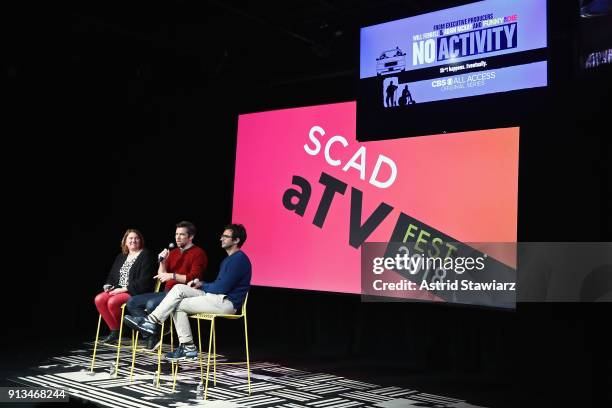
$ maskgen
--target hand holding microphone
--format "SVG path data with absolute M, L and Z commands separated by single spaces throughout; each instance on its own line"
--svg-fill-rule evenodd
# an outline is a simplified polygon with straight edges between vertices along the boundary
M 169 251 L 175 247 L 175 245 L 174 243 L 170 243 L 168 246 L 168 248 L 166 248 L 159 253 L 158 258 L 158 262 L 160 262 L 160 263 L 166 259 L 169 253 Z
M 192 288 L 198 289 L 202 287 L 204 283 L 198 280 L 200 279 L 196 278 L 195 279 L 189 282 L 188 285 L 190 287 L 194 287 Z
M 158 262 L 163 265 L 164 265 L 164 271 L 165 269 L 165 264 L 162 263 L 167 259 L 170 251 L 171 250 L 175 247 L 175 243 L 170 243 L 167 248 L 163 249 L 158 255 Z M 166 282 L 171 279 L 175 278 L 174 274 L 166 272 L 162 272 L 160 273 L 159 273 L 152 278 L 157 279 L 158 279 L 165 283 Z

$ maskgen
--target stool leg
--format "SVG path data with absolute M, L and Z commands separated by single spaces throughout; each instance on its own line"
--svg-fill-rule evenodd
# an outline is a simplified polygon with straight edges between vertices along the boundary
M 157 382 L 156 388 L 159 388 L 160 386 L 161 363 L 161 353 L 163 345 L 163 340 L 164 326 L 165 322 L 162 322 L 160 336 L 160 346 L 159 344 L 157 355 L 158 353 L 158 364 L 157 377 L 156 384 Z
M 173 348 L 173 321 L 174 320 L 170 319 L 170 331 L 171 341 L 170 339 L 171 351 L 175 350 Z
M 121 316 L 120 328 L 119 333 L 118 345 L 116 358 L 115 369 L 114 377 L 116 378 L 118 374 L 118 370 L 120 354 L 121 347 L 122 341 L 122 337 L 123 321 L 125 309 L 125 305 L 124 303 L 121 307 L 122 311 Z
M 175 390 L 176 382 L 178 371 L 178 361 L 176 362 L 172 361 L 171 364 L 171 368 L 173 376 L 173 384 L 172 391 L 174 392 Z M 175 366 L 176 364 L 176 368 Z
M 216 387 L 216 330 L 217 329 L 213 330 L 213 372 L 214 384 Z
M 208 356 L 207 367 L 206 380 L 204 396 L 204 400 L 208 399 L 207 398 L 208 379 L 209 379 L 210 364 L 211 348 L 215 322 L 213 317 L 211 321 L 211 328 L 209 338 Z
M 178 373 L 178 362 L 171 361 L 171 370 L 173 377 L 173 385 L 172 389 L 173 393 L 175 391 L 177 375 Z M 173 344 L 173 324 L 174 314 L 170 322 L 170 329 L 171 341 L 170 343 L 171 347 L 171 351 L 174 351 Z
M 132 359 L 132 363 L 130 373 L 130 383 L 132 380 L 134 367 L 135 365 L 135 358 L 137 345 L 139 333 L 140 332 L 136 331 L 135 340 L 134 344 L 133 342 Z
M 98 342 L 99 337 L 99 333 L 101 322 L 102 317 L 100 313 L 97 327 L 96 336 L 94 344 L 94 348 L 93 353 L 91 367 L 90 371 L 93 373 L 95 360 Z
M 248 383 L 249 395 L 251 394 L 251 390 L 250 371 L 250 361 L 249 354 L 248 339 L 247 320 L 246 313 L 244 316 L 245 336 L 246 351 L 247 363 L 247 371 Z
M 201 383 L 203 380 L 203 368 L 202 353 L 201 334 L 201 330 L 200 319 L 195 319 L 197 320 L 198 328 L 198 337 L 199 357 L 199 361 L 201 373 Z

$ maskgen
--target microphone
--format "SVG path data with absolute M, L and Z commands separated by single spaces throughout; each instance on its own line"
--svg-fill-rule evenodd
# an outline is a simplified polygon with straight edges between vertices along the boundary
M 158 257 L 158 262 L 162 263 L 161 262 L 166 258 L 164 256 L 160 255 Z M 168 246 L 168 249 L 171 250 L 175 247 L 175 245 L 174 243 L 170 243 Z

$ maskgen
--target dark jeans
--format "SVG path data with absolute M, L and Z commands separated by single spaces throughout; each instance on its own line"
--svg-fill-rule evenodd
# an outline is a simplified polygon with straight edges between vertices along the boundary
M 161 303 L 165 296 L 166 296 L 167 292 L 160 292 L 158 293 L 147 293 L 134 296 L 130 298 L 126 305 L 129 314 L 133 316 L 139 316 L 143 317 L 148 315 L 150 313 Z

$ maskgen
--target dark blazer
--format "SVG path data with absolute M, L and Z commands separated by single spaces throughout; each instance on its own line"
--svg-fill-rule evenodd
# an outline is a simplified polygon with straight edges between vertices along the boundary
M 131 296 L 144 293 L 152 292 L 155 283 L 153 277 L 157 271 L 157 263 L 155 258 L 149 250 L 144 248 L 130 269 L 127 289 Z M 111 268 L 106 282 L 118 288 L 120 272 L 122 266 L 127 258 L 127 254 L 120 253 L 116 258 Z

